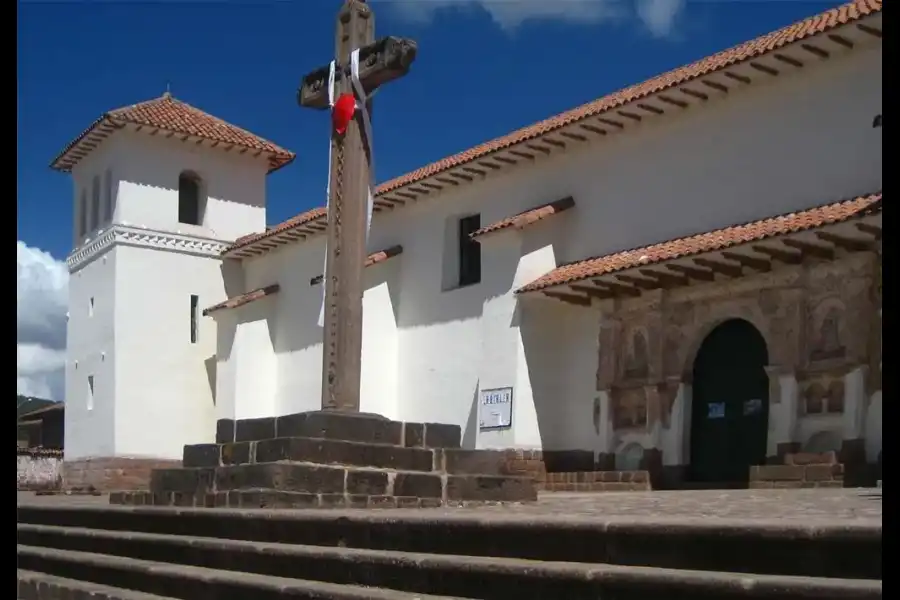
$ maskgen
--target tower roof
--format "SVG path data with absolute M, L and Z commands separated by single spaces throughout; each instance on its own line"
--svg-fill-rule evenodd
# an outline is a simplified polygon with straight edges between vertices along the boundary
M 173 97 L 167 92 L 161 97 L 106 112 L 64 148 L 52 162 L 50 167 L 67 173 L 115 131 L 126 127 L 152 135 L 162 135 L 166 137 L 175 137 L 184 142 L 190 141 L 241 153 L 251 152 L 255 155 L 265 155 L 269 163 L 269 173 L 292 162 L 295 154 L 245 130 L 222 120 Z

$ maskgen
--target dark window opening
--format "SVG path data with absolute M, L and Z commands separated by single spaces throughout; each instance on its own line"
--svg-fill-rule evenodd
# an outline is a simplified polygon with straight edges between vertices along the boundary
M 459 287 L 481 283 L 481 248 L 479 243 L 469 236 L 481 227 L 480 215 L 473 215 L 459 219 L 459 227 L 458 251 L 459 255 Z
M 198 342 L 198 331 L 199 321 L 198 317 L 199 297 L 196 295 L 190 295 L 190 340 L 193 345 Z
M 189 173 L 184 173 L 179 176 L 178 187 L 178 221 L 181 223 L 195 225 L 201 225 L 203 216 L 203 203 L 201 195 L 201 180 L 196 176 Z

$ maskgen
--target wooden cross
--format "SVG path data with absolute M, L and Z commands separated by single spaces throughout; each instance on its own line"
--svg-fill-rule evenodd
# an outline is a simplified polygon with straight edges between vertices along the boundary
M 358 110 L 344 135 L 332 131 L 331 150 L 330 194 L 327 221 L 327 246 L 324 311 L 322 395 L 322 409 L 359 413 L 362 334 L 363 271 L 366 254 L 367 204 L 370 184 L 371 140 L 366 140 L 362 111 Z M 374 14 L 364 0 L 345 0 L 338 14 L 336 32 L 334 100 L 346 93 L 353 93 L 350 65 L 351 52 L 359 48 L 359 79 L 367 97 L 382 85 L 406 75 L 416 55 L 416 44 L 411 40 L 389 37 L 374 42 Z M 297 94 L 300 106 L 329 110 L 329 64 L 305 75 Z M 372 105 L 368 99 L 367 110 L 371 117 Z

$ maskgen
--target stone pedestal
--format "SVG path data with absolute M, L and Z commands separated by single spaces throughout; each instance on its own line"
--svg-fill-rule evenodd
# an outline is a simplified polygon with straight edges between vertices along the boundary
M 461 450 L 459 426 L 433 423 L 408 423 L 392 421 L 378 415 L 315 411 L 277 417 L 218 422 L 216 444 L 185 445 L 182 467 L 153 470 L 149 492 L 129 492 L 111 495 L 110 503 L 124 504 L 259 508 L 440 506 L 476 502 L 516 502 L 537 500 L 535 479 L 508 474 L 506 453 L 486 450 Z

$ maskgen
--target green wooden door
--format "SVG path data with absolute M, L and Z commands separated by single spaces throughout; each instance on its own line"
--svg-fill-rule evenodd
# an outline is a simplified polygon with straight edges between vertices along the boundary
M 735 319 L 724 322 L 711 332 L 703 342 L 694 362 L 691 431 L 690 471 L 692 480 L 699 483 L 730 485 L 746 483 L 749 475 L 749 466 L 762 463 L 765 459 L 768 427 L 768 377 L 765 370 L 768 360 L 765 340 L 752 324 L 743 320 Z

